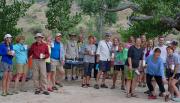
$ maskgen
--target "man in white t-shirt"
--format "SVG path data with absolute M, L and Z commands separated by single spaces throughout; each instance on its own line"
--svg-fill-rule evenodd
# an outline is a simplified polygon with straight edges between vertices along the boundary
M 166 64 L 167 52 L 166 48 L 168 47 L 165 45 L 164 44 L 164 37 L 162 36 L 161 35 L 158 39 L 158 45 L 154 48 L 159 48 L 161 51 L 161 55 L 159 56 L 163 59 L 163 63 Z
M 111 58 L 111 54 L 112 42 L 110 41 L 111 39 L 111 33 L 105 33 L 105 40 L 101 40 L 98 45 L 97 52 L 96 51 L 97 57 L 97 62 L 99 62 L 99 71 L 97 75 L 96 84 L 94 86 L 95 89 L 99 89 L 99 82 L 100 76 L 103 72 L 103 78 L 101 86 L 101 88 L 108 88 L 108 87 L 105 83 L 105 78 L 106 80 L 107 73 L 110 69 L 110 62 L 111 64 L 110 60 Z

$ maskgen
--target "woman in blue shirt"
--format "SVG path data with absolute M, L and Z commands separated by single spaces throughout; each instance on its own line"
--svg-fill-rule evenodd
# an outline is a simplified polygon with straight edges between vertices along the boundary
M 13 68 L 12 64 L 13 66 L 12 60 L 14 56 L 15 52 L 14 54 L 12 43 L 12 36 L 10 34 L 6 34 L 4 37 L 4 42 L 0 44 L 0 56 L 2 56 L 1 63 L 1 70 L 2 68 L 4 73 L 3 74 L 2 90 L 2 96 L 12 95 L 13 94 L 9 93 L 9 88 L 11 73 Z
M 165 78 L 164 69 L 163 61 L 160 57 L 161 51 L 159 48 L 157 48 L 154 50 L 154 54 L 149 56 L 146 60 L 147 65 L 146 80 L 148 88 L 150 92 L 149 97 L 147 98 L 152 99 L 156 99 L 155 90 L 155 89 L 152 84 L 152 80 L 154 77 L 159 87 L 160 92 L 165 96 L 165 90 L 163 80 L 167 79 Z
M 26 91 L 24 85 L 25 87 L 25 83 L 28 70 L 28 64 L 27 66 L 28 56 L 28 49 L 27 45 L 24 44 L 25 38 L 24 36 L 17 36 L 16 39 L 16 43 L 13 47 L 14 51 L 15 51 L 16 65 L 16 71 L 17 69 L 16 74 L 15 84 L 14 93 L 17 94 L 18 92 L 17 88 L 18 89 L 20 89 L 20 90 L 25 92 Z M 22 76 L 22 81 L 20 86 L 17 85 L 19 85 L 19 81 Z M 18 88 L 19 87 L 21 88 Z

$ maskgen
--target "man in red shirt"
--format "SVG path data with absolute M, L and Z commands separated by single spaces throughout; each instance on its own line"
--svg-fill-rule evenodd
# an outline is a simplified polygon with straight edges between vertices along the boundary
M 44 35 L 43 37 L 42 33 L 37 33 L 35 37 L 36 42 L 32 44 L 30 49 L 29 52 L 29 57 L 32 56 L 32 62 L 33 62 L 32 64 L 33 78 L 35 89 L 35 94 L 40 94 L 42 90 L 43 91 L 42 93 L 46 95 L 49 95 L 49 92 L 47 90 L 47 83 L 48 85 L 47 81 L 46 66 L 45 59 L 49 57 L 49 54 L 48 47 L 43 41 Z

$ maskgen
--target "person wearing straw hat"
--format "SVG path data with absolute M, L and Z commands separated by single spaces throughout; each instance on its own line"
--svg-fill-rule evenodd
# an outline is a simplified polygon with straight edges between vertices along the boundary
M 2 90 L 2 96 L 12 95 L 13 94 L 9 92 L 10 79 L 13 67 L 13 62 L 12 60 L 15 54 L 14 49 L 13 51 L 12 38 L 11 34 L 6 34 L 4 37 L 4 42 L 0 44 L 0 56 L 2 56 L 1 61 L 1 69 L 3 69 L 3 75 Z
M 74 33 L 73 33 L 68 36 L 70 36 L 70 40 L 67 42 L 65 49 L 65 54 L 66 52 L 65 56 L 66 60 L 76 60 L 79 56 L 78 47 L 76 38 L 76 34 Z M 68 69 L 72 69 L 72 71 L 71 80 L 75 80 L 75 76 L 74 75 L 75 69 L 73 68 L 66 68 Z M 67 80 L 68 79 L 67 74 L 68 76 L 68 70 L 66 70 L 65 73 L 65 79 Z
M 55 37 L 55 39 L 51 44 L 51 63 L 52 79 L 52 85 L 53 83 L 52 89 L 54 90 L 58 90 L 58 87 L 57 89 L 56 84 L 62 87 L 62 84 L 60 80 L 56 80 L 56 72 L 58 77 L 60 76 L 60 79 L 62 79 L 65 73 L 63 66 L 64 64 L 65 59 L 64 50 L 63 43 L 61 41 L 62 34 L 61 33 L 57 33 Z
M 42 90 L 43 91 L 42 93 L 46 95 L 49 95 L 49 92 L 47 90 L 48 83 L 47 82 L 47 78 L 46 67 L 45 58 L 46 60 L 49 56 L 49 52 L 48 47 L 43 41 L 44 36 L 43 35 L 42 33 L 37 33 L 35 37 L 36 42 L 31 45 L 28 56 L 32 56 L 33 60 L 32 68 L 33 74 L 33 78 L 35 89 L 35 94 L 40 94 Z

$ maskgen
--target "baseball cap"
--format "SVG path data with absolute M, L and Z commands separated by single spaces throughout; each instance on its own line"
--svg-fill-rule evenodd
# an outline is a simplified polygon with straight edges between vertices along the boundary
M 4 37 L 4 39 L 8 38 L 12 38 L 11 34 L 6 34 Z
M 57 32 L 56 37 L 61 36 L 63 35 L 60 33 L 58 33 Z

